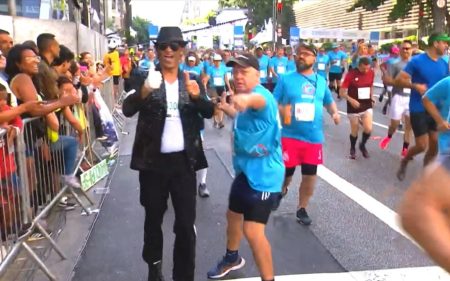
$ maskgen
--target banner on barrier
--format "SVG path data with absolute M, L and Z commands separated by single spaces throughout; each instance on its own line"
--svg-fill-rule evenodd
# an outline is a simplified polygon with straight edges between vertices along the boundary
M 100 162 L 87 171 L 81 174 L 80 179 L 83 192 L 88 190 L 98 182 L 106 176 L 108 175 L 109 171 L 107 162 L 106 158 Z
M 349 39 L 353 40 L 362 39 L 369 40 L 371 35 L 371 31 L 354 30 L 332 29 L 327 29 L 305 28 L 299 28 L 299 38 L 304 39 L 339 39 L 337 40 L 345 39 Z M 291 32 L 295 31 L 291 26 Z M 292 38 L 292 33 L 291 36 Z

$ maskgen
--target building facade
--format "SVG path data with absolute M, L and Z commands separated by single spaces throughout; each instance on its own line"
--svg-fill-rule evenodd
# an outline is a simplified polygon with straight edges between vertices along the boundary
M 320 28 L 329 29 L 338 28 L 346 30 L 380 31 L 380 40 L 388 40 L 398 38 L 402 38 L 413 35 L 417 35 L 419 24 L 419 5 L 414 6 L 406 18 L 392 22 L 388 21 L 388 16 L 394 5 L 397 0 L 388 0 L 375 11 L 369 11 L 359 8 L 352 12 L 346 12 L 353 5 L 354 0 L 309 0 L 305 1 L 299 1 L 294 5 L 294 9 L 296 26 L 306 28 Z

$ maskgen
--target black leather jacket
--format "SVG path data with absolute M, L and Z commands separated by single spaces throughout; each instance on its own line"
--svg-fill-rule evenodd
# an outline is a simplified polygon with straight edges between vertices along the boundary
M 137 93 L 128 96 L 124 101 L 123 106 L 123 115 L 130 117 L 139 112 L 139 116 L 137 126 L 131 161 L 131 169 L 142 171 L 149 170 L 154 170 L 158 171 L 168 167 L 160 167 L 159 162 L 162 136 L 167 112 L 167 105 L 165 84 L 163 82 L 160 88 L 152 92 L 146 99 L 142 99 L 140 95 L 140 90 L 145 79 L 144 77 L 134 77 L 133 85 Z M 207 99 L 205 90 L 201 82 L 197 79 L 201 91 L 199 99 L 191 99 L 185 88 L 184 76 L 181 70 L 178 74 L 179 88 L 179 100 L 178 107 L 182 123 L 184 138 L 185 150 L 191 170 L 199 170 L 198 155 L 203 152 L 200 136 L 200 130 L 204 118 L 212 118 L 214 111 L 214 105 Z

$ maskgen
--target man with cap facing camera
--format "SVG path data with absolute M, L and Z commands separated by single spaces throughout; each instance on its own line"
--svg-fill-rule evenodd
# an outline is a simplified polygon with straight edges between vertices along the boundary
M 234 119 L 233 134 L 233 163 L 236 176 L 232 184 L 229 199 L 229 205 L 227 213 L 227 246 L 225 256 L 206 274 L 209 279 L 219 279 L 227 275 L 230 271 L 240 269 L 245 265 L 245 261 L 238 253 L 241 237 L 245 236 L 251 247 L 255 261 L 263 281 L 269 281 L 274 280 L 271 247 L 265 235 L 265 226 L 271 213 L 271 209 L 281 190 L 281 185 L 284 175 L 284 167 L 281 154 L 281 137 L 279 116 L 276 101 L 270 92 L 260 84 L 260 70 L 257 58 L 247 52 L 230 59 L 227 65 L 233 67 L 233 78 L 237 93 L 233 97 L 233 106 L 223 102 L 219 104 L 219 108 Z
M 196 215 L 196 177 L 195 172 L 202 164 L 198 157 L 202 151 L 200 136 L 200 129 L 202 118 L 212 118 L 214 105 L 206 99 L 206 93 L 199 80 L 190 80 L 188 72 L 179 71 L 179 64 L 187 42 L 183 39 L 181 31 L 178 27 L 161 27 L 155 44 L 160 64 L 150 71 L 145 81 L 140 81 L 137 92 L 126 98 L 123 105 L 123 114 L 128 117 L 139 114 L 131 163 L 131 168 L 139 171 L 140 191 L 140 202 L 145 210 L 144 236 L 143 259 L 148 263 L 149 271 L 148 281 L 164 281 L 161 270 L 163 237 L 161 226 L 167 206 L 167 200 L 170 195 L 175 212 L 175 224 L 173 230 L 175 234 L 173 277 L 174 281 L 194 281 L 196 233 L 194 224 Z

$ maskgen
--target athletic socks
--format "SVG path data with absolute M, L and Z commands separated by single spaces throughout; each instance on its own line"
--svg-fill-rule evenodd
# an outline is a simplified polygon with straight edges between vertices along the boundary
M 370 137 L 370 135 L 372 134 L 368 133 L 363 132 L 362 137 L 362 141 L 361 143 L 364 147 L 367 141 Z
M 199 183 L 202 184 L 206 184 L 207 168 L 203 168 L 205 169 L 198 170 L 197 173 L 197 178 Z
M 351 148 L 354 149 L 355 149 L 356 144 L 357 140 L 357 135 L 356 137 L 351 135 L 350 134 L 350 138 Z
M 238 256 L 238 251 L 236 250 L 237 251 L 232 251 L 227 249 L 226 251 L 225 260 L 225 261 L 229 263 L 233 263 L 237 261 L 239 254 Z

